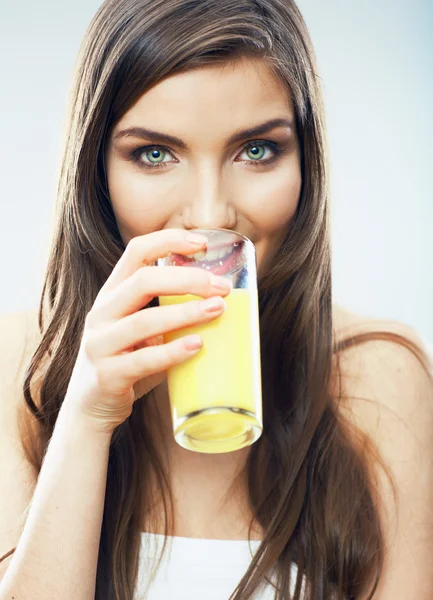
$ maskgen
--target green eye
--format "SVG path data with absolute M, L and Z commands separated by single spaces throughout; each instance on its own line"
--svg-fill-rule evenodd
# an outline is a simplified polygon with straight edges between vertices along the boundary
M 262 145 L 254 144 L 248 148 L 247 153 L 252 160 L 258 160 L 262 159 L 265 151 L 265 149 L 264 145 Z
M 161 149 L 155 149 L 151 150 L 146 151 L 146 158 L 152 163 L 158 163 L 162 162 L 165 155 L 165 150 Z
M 132 152 L 130 156 L 133 161 L 141 167 L 150 169 L 163 168 L 172 161 L 166 161 L 165 159 L 171 152 L 166 148 L 152 145 L 152 146 L 140 147 Z

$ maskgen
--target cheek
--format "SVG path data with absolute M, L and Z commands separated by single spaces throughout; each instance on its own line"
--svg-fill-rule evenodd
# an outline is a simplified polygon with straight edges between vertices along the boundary
M 281 229 L 287 227 L 294 215 L 298 204 L 302 184 L 301 175 L 298 169 L 284 168 L 266 175 L 262 174 L 253 181 L 249 180 L 248 189 L 239 190 L 239 199 L 238 208 L 254 224 L 258 231 L 265 235 L 277 232 Z
M 256 253 L 257 257 L 258 275 L 262 274 L 282 243 L 297 209 L 302 187 L 302 178 L 300 169 L 297 164 L 285 168 L 272 173 L 267 177 L 263 176 L 257 179 L 257 183 L 251 187 L 248 206 L 245 210 L 257 233 Z
M 172 195 L 171 190 L 172 185 L 161 185 L 161 177 L 157 186 L 152 181 L 152 177 L 147 178 L 139 173 L 135 173 L 125 169 L 118 168 L 114 165 L 108 172 L 108 182 L 109 192 L 114 212 L 123 241 L 126 245 L 134 237 L 148 233 L 162 228 L 173 210 L 169 200 Z

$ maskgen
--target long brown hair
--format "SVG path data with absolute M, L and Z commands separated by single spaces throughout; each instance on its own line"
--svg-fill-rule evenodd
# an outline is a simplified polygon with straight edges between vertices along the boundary
M 24 376 L 23 395 L 37 426 L 34 435 L 25 441 L 27 456 L 39 472 L 78 353 L 85 318 L 101 288 L 125 249 L 110 202 L 104 164 L 105 145 L 115 124 L 145 91 L 157 82 L 174 73 L 243 56 L 265 60 L 292 93 L 301 154 L 302 186 L 297 212 L 270 269 L 259 278 L 259 299 L 264 415 L 264 433 L 252 447 L 245 470 L 252 513 L 265 532 L 261 545 L 231 599 L 248 599 L 274 567 L 277 575 L 277 600 L 290 599 L 290 585 L 295 585 L 293 600 L 300 600 L 303 579 L 307 580 L 310 599 L 352 599 L 367 591 L 372 597 L 380 575 L 383 559 L 383 543 L 373 480 L 366 465 L 376 456 L 373 446 L 355 442 L 354 430 L 336 408 L 342 393 L 334 394 L 336 372 L 332 365 L 350 341 L 336 343 L 333 331 L 327 149 L 321 88 L 311 41 L 301 14 L 292 0 L 106 0 L 91 22 L 79 53 L 64 141 L 64 153 L 59 182 L 54 233 L 39 310 L 39 327 L 42 337 Z M 146 425 L 146 396 L 136 402 L 130 418 L 116 429 L 111 446 L 95 595 L 96 600 L 132 600 L 137 578 L 142 524 L 153 503 L 145 483 L 154 476 L 162 494 L 166 516 L 165 531 L 168 535 L 172 502 L 167 478 Z M 40 384 L 38 400 L 29 387 L 38 372 Z M 297 581 L 291 581 L 291 563 L 298 565 Z M 352 339 L 350 343 L 361 343 L 368 338 Z

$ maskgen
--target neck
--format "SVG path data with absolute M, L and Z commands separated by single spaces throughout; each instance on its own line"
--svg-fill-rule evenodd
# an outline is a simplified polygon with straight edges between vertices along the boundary
M 233 452 L 218 454 L 207 454 L 194 452 L 181 447 L 174 438 L 167 382 L 165 379 L 149 396 L 149 404 L 146 408 L 146 417 L 150 425 L 152 438 L 161 461 L 165 467 L 174 501 L 175 527 L 173 534 L 188 537 L 197 537 L 231 539 L 247 539 L 249 521 L 251 514 L 249 503 L 245 467 L 251 446 Z M 260 539 L 261 530 L 257 529 L 253 534 L 255 539 Z M 162 507 L 158 505 L 156 513 L 162 515 Z M 152 531 L 147 523 L 145 530 Z M 161 532 L 162 528 L 154 531 Z

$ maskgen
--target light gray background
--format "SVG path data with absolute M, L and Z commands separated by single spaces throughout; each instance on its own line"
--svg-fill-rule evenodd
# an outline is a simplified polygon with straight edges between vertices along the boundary
M 363 314 L 400 320 L 413 326 L 429 341 L 433 343 L 433 197 L 431 184 L 433 124 L 431 109 L 433 105 L 433 8 L 430 0 L 365 0 L 361 2 L 342 0 L 299 0 L 298 4 L 305 18 L 313 40 L 324 85 L 330 144 L 333 223 L 333 261 L 335 301 Z M 60 162 L 59 147 L 70 75 L 87 25 L 100 4 L 97 0 L 6 2 L 2 0 L 0 11 L 0 63 L 1 81 L 0 108 L 0 177 L 1 191 L 0 258 L 2 293 L 0 297 L 0 313 L 37 308 L 48 249 L 56 181 Z

